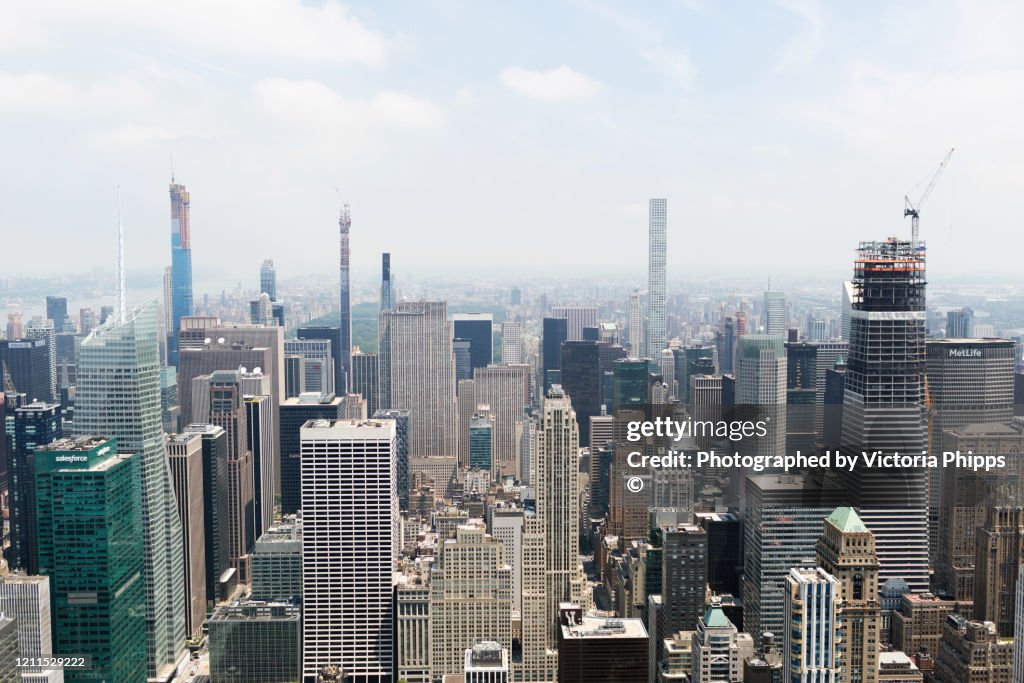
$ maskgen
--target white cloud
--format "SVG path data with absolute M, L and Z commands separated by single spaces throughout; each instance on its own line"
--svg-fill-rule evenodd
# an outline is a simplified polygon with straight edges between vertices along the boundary
M 175 139 L 177 135 L 173 132 L 164 128 L 156 126 L 134 125 L 123 125 L 101 133 L 94 138 L 99 145 L 114 145 L 129 146 Z
M 682 51 L 661 47 L 642 50 L 641 55 L 648 64 L 655 70 L 673 80 L 686 91 L 692 88 L 696 78 L 697 70 L 688 54 Z
M 776 68 L 780 70 L 796 67 L 805 66 L 813 62 L 822 49 L 824 20 L 819 0 L 775 0 L 778 5 L 798 16 L 802 21 L 802 25 L 795 35 L 786 43 L 776 64 Z
M 123 109 L 142 105 L 151 101 L 151 95 L 140 84 L 130 79 L 121 79 L 107 83 L 102 83 L 83 86 L 43 73 L 36 72 L 20 74 L 0 72 L 0 112 L 59 113 L 77 113 L 84 109 L 118 107 Z
M 152 33 L 207 52 L 261 59 L 285 59 L 380 65 L 384 60 L 389 41 L 380 33 L 366 26 L 345 6 L 334 0 L 315 6 L 296 0 L 178 0 L 174 2 L 139 2 L 135 0 L 96 0 L 89 2 L 74 0 L 37 0 L 29 3 L 5 3 L 0 12 L 0 26 L 18 26 L 17 36 L 8 28 L 0 29 L 0 50 L 46 43 L 57 46 L 89 37 L 94 30 L 131 32 L 144 35 Z
M 564 65 L 543 71 L 537 71 L 514 67 L 504 69 L 501 73 L 501 79 L 506 87 L 533 99 L 549 101 L 567 99 L 588 98 L 597 95 L 603 87 L 601 83 Z
M 321 152 L 351 155 L 353 148 L 365 141 L 367 134 L 374 129 L 420 129 L 441 127 L 445 121 L 444 113 L 438 106 L 428 101 L 402 93 L 386 91 L 378 93 L 367 99 L 347 99 L 319 81 L 274 78 L 261 81 L 254 86 L 254 94 L 259 106 L 273 118 L 283 123 L 303 130 L 315 146 L 322 146 Z

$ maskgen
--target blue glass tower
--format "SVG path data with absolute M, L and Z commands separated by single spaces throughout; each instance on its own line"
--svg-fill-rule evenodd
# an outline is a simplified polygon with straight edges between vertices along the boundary
M 193 315 L 192 266 L 190 232 L 190 196 L 184 185 L 173 183 L 173 177 L 170 187 L 171 211 L 171 244 L 172 248 L 171 299 L 173 329 L 167 330 L 168 340 L 168 365 L 177 366 L 178 360 L 178 343 L 177 334 L 180 328 L 181 317 Z

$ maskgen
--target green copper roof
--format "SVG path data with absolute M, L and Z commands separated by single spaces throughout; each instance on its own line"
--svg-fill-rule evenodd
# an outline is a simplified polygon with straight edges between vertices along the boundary
M 706 627 L 731 627 L 732 623 L 724 613 L 722 609 L 717 605 L 713 605 L 706 610 L 703 620 Z
M 869 531 L 853 508 L 849 507 L 839 507 L 834 510 L 827 519 L 842 532 L 867 532 Z

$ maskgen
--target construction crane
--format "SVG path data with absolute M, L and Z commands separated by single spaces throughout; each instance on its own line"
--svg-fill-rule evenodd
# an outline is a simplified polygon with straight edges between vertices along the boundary
M 919 211 L 931 193 L 943 171 L 948 164 L 955 149 L 951 148 L 932 176 L 930 181 L 916 203 L 913 203 L 908 195 L 905 195 L 905 208 L 904 217 L 909 216 L 912 218 L 912 225 L 911 246 L 916 252 L 919 244 Z

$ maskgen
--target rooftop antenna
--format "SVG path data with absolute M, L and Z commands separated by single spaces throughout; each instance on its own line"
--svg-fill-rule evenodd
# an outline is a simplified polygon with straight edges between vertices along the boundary
M 127 316 L 124 253 L 124 233 L 120 197 L 120 188 L 118 184 L 117 191 L 118 244 L 117 287 L 117 322 L 124 322 Z
M 175 177 L 173 161 L 173 152 L 171 152 L 170 155 L 171 180 L 171 184 L 175 184 Z

